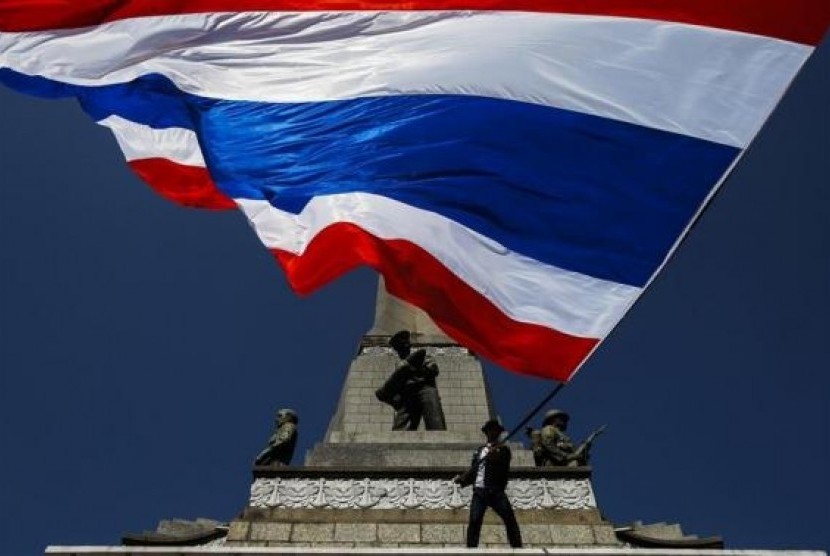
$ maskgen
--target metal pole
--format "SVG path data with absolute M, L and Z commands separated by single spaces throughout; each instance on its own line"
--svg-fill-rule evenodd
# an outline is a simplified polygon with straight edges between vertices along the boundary
M 567 383 L 562 381 L 517 425 L 513 429 L 504 440 L 505 442 L 512 437 L 528 422 L 557 394 L 562 390 Z

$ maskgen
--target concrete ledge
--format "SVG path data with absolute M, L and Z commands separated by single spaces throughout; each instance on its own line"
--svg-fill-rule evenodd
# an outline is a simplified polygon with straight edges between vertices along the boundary
M 249 507 L 244 510 L 242 515 L 231 523 L 231 532 L 237 533 L 231 540 L 241 540 L 247 532 L 243 523 L 274 522 L 283 524 L 294 523 L 375 523 L 398 524 L 441 523 L 454 523 L 467 524 L 469 512 L 467 508 L 454 510 L 446 509 L 423 510 L 395 509 L 382 510 L 372 509 L 335 509 L 257 508 Z M 538 509 L 536 510 L 514 510 L 520 525 L 531 524 L 598 525 L 603 523 L 598 509 L 574 510 Z M 501 520 L 494 512 L 489 511 L 485 514 L 484 523 L 501 525 Z
M 468 556 L 478 554 L 492 555 L 503 554 L 537 556 L 553 555 L 558 556 L 753 556 L 828 556 L 825 551 L 771 550 L 707 550 L 608 548 L 537 548 L 519 549 L 487 548 L 469 549 L 460 547 L 456 548 L 425 547 L 371 548 L 350 548 L 345 552 L 342 547 L 241 547 L 219 546 L 193 547 L 139 547 L 117 546 L 48 546 L 45 553 L 50 554 L 85 556 L 109 556 L 113 555 L 134 556 L 169 556 L 173 555 L 206 556 L 224 555 L 233 556 L 270 554 L 274 555 L 307 554 L 332 555 L 344 553 L 369 556 L 390 555 L 421 555 Z
M 411 443 L 430 444 L 459 443 L 468 443 L 479 446 L 482 442 L 483 436 L 480 430 L 481 423 L 487 420 L 487 414 L 485 410 L 481 415 L 474 415 L 466 425 L 454 423 L 455 430 L 437 431 L 418 430 L 414 431 L 400 431 L 384 430 L 379 427 L 391 428 L 391 419 L 386 423 L 365 423 L 365 419 L 361 417 L 357 423 L 351 423 L 347 420 L 344 421 L 344 430 L 351 425 L 354 430 L 332 431 L 326 441 L 331 444 L 354 443 L 362 443 L 405 444 Z M 372 425 L 376 425 L 377 430 L 372 429 Z M 458 430 L 463 428 L 468 430 Z
M 343 467 L 311 466 L 296 467 L 290 466 L 257 466 L 253 468 L 253 478 L 352 478 L 356 477 L 365 478 L 410 478 L 450 479 L 460 472 L 466 471 L 467 467 L 434 467 L 430 468 L 416 467 L 381 468 L 373 466 L 347 466 Z M 510 480 L 546 478 L 550 480 L 555 479 L 575 479 L 590 478 L 592 471 L 591 467 L 515 467 L 510 470 Z
M 318 444 L 308 451 L 305 462 L 307 467 L 356 467 L 405 468 L 467 467 L 476 448 L 480 446 L 480 442 L 476 443 L 417 444 L 402 442 L 398 444 L 355 443 L 332 443 Z M 512 468 L 535 467 L 532 452 L 517 445 L 511 447 L 513 451 Z
M 282 523 L 250 521 L 250 533 L 247 537 L 228 539 L 224 544 L 227 548 L 234 547 L 310 546 L 329 547 L 350 543 L 352 547 L 367 548 L 398 548 L 403 545 L 459 548 L 464 546 L 467 533 L 467 523 L 459 513 L 452 521 L 424 520 L 420 523 L 351 521 L 345 520 L 322 522 L 313 521 Z M 600 542 L 599 534 L 614 536 L 613 527 L 610 523 L 587 524 L 576 524 L 528 523 L 518 515 L 525 546 L 529 548 L 556 547 L 621 546 L 620 541 Z M 504 525 L 494 519 L 488 519 L 481 530 L 481 547 L 509 548 Z M 329 519 L 338 517 L 329 513 Z

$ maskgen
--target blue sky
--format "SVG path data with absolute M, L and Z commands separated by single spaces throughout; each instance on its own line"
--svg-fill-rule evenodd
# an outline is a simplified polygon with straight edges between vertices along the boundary
M 290 292 L 280 272 L 239 214 L 186 210 L 160 199 L 129 172 L 109 131 L 92 124 L 73 102 L 30 99 L 0 88 L 0 538 L 0 554 L 37 555 L 48 544 L 116 544 L 123 532 L 151 529 L 159 519 L 207 517 L 230 521 L 246 504 L 251 461 L 269 435 L 274 409 L 291 405 L 302 416 L 297 461 L 323 435 L 360 336 L 371 326 L 375 285 L 373 272 L 358 270 L 304 300 Z M 723 535 L 732 548 L 830 548 L 827 516 L 830 413 L 828 409 L 830 338 L 830 42 L 824 41 L 732 176 L 664 271 L 554 404 L 571 411 L 573 436 L 582 437 L 602 422 L 610 426 L 595 448 L 594 485 L 605 517 L 619 525 L 635 520 L 680 522 L 689 533 Z M 518 422 L 552 385 L 485 365 L 499 414 L 508 425 Z

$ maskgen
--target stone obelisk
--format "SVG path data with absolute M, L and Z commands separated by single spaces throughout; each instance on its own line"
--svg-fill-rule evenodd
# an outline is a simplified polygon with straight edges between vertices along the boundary
M 382 276 L 378 285 L 374 324 L 366 336 L 367 339 L 387 339 L 396 332 L 402 330 L 409 330 L 417 342 L 424 345 L 439 345 L 456 346 L 457 344 L 444 334 L 424 311 L 389 294 L 385 288 Z
M 375 324 L 362 341 L 357 355 L 350 365 L 337 407 L 323 442 L 313 448 L 304 462 L 308 466 L 354 466 L 407 467 L 463 466 L 469 462 L 471 451 L 482 442 L 481 424 L 495 416 L 481 366 L 475 355 L 443 334 L 424 312 L 388 294 L 380 281 L 378 290 Z M 423 348 L 438 363 L 439 375 L 436 380 L 447 424 L 447 430 L 392 431 L 393 409 L 377 400 L 375 392 L 385 381 L 398 362 L 398 357 L 388 344 L 390 336 L 401 329 L 411 332 L 413 349 Z M 532 457 L 524 450 L 520 450 L 516 465 L 532 465 Z

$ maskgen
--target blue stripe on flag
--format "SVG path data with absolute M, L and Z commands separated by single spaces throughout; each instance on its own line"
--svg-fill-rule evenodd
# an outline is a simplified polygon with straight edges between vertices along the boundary
M 25 93 L 46 98 L 76 97 L 86 112 L 97 121 L 112 115 L 117 115 L 125 119 L 159 129 L 178 127 L 194 130 L 196 121 L 187 103 L 193 98 L 181 91 L 168 79 L 158 74 L 151 74 L 124 84 L 100 86 L 83 86 L 67 84 L 41 77 L 22 74 L 6 68 L 0 68 L 0 82 L 12 88 Z
M 234 198 L 265 199 L 281 209 L 298 213 L 313 196 L 356 191 L 376 193 L 449 217 L 515 251 L 551 265 L 634 286 L 644 285 L 738 152 L 736 148 L 573 112 L 517 102 L 465 96 L 387 96 L 343 101 L 292 104 L 204 101 L 200 131 L 210 171 L 222 190 Z
M 643 286 L 663 261 L 672 245 L 739 152 L 737 148 L 594 116 L 537 105 L 481 97 L 444 95 L 392 96 L 309 103 L 270 103 L 208 99 L 182 93 L 163 76 L 146 76 L 128 84 L 102 87 L 73 87 L 88 112 L 98 120 L 112 114 L 154 127 L 185 127 L 196 130 L 212 177 L 226 194 L 236 198 L 265 199 L 277 207 L 297 214 L 313 196 L 356 191 L 376 193 L 451 218 L 519 253 L 554 266 L 629 285 Z

